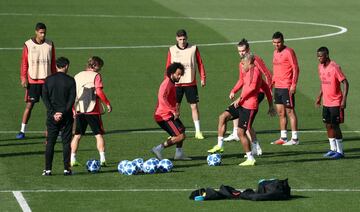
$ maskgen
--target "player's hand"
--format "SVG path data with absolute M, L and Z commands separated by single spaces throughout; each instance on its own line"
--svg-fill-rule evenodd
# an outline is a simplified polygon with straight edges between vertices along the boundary
M 346 101 L 347 100 L 343 99 L 340 106 L 341 109 L 345 109 L 346 107 Z
M 59 122 L 62 118 L 62 113 L 60 112 L 56 112 L 53 117 L 56 122 Z
M 112 111 L 112 106 L 111 105 L 107 105 L 108 114 L 109 113 Z
M 231 92 L 229 96 L 229 99 L 233 100 L 235 96 L 235 94 Z
M 206 81 L 205 80 L 201 80 L 201 86 L 204 87 L 205 87 L 206 83 Z
M 315 102 L 315 107 L 318 108 L 321 106 L 321 98 L 317 98 Z
M 289 91 L 289 95 L 292 95 L 296 93 L 296 88 L 295 87 L 291 87 Z
M 21 80 L 21 85 L 23 88 L 27 88 L 28 84 L 28 82 L 25 78 L 25 80 Z
M 276 115 L 276 112 L 272 104 L 271 106 L 269 106 L 268 114 L 273 117 L 274 116 Z

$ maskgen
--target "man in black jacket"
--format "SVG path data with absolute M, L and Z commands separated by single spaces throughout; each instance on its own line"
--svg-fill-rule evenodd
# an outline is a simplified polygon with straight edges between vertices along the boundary
M 76 95 L 76 84 L 74 78 L 66 74 L 69 67 L 69 59 L 61 57 L 56 60 L 57 73 L 54 74 L 46 78 L 43 88 L 43 101 L 47 109 L 47 118 L 46 122 L 48 133 L 45 156 L 45 170 L 43 171 L 43 175 L 47 176 L 51 175 L 53 156 L 54 158 L 54 148 L 59 131 L 63 132 L 61 134 L 63 146 L 64 175 L 71 175 L 72 173 L 70 167 L 70 161 L 72 129 L 73 122 L 72 107 L 74 103 Z

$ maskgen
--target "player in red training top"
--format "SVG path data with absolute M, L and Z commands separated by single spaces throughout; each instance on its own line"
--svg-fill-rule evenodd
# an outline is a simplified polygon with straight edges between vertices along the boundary
M 322 115 L 327 131 L 328 138 L 330 145 L 330 150 L 323 156 L 333 159 L 339 159 L 344 157 L 342 139 L 342 133 L 340 127 L 340 123 L 343 123 L 344 119 L 344 110 L 346 107 L 346 103 L 349 86 L 349 84 L 339 65 L 336 64 L 335 61 L 330 60 L 329 55 L 329 51 L 327 47 L 320 47 L 317 51 L 317 56 L 319 61 L 318 70 L 319 76 L 321 83 L 321 87 L 320 92 L 316 100 L 315 104 L 318 108 L 321 104 L 322 99 L 323 109 Z M 341 84 L 343 84 L 343 90 L 341 90 Z
M 269 70 L 266 66 L 263 60 L 257 55 L 255 55 L 255 59 L 254 63 L 259 69 L 265 78 L 266 82 L 265 81 L 264 87 L 266 84 L 271 91 L 272 78 Z M 248 131 L 247 132 L 248 136 L 253 138 L 252 143 L 252 150 L 254 155 L 260 155 L 262 154 L 262 150 L 258 141 L 257 138 L 254 128 L 252 128 Z M 238 44 L 237 47 L 240 58 L 240 59 L 244 57 L 245 54 L 250 53 L 250 48 L 249 44 L 247 40 L 243 38 Z M 229 141 L 234 140 L 239 141 L 239 139 L 237 135 L 238 123 L 238 119 L 234 119 L 233 122 L 233 132 L 227 137 L 222 140 L 227 141 Z M 237 83 L 230 93 L 229 98 L 232 99 L 234 98 L 236 91 L 237 93 L 240 89 Z M 261 103 L 264 98 L 264 89 L 261 88 L 258 96 L 258 100 L 259 104 Z M 241 66 L 239 63 L 239 74 L 241 71 Z
M 250 141 L 247 135 L 246 136 L 246 131 L 251 129 L 254 120 L 258 110 L 258 95 L 263 82 L 259 68 L 254 64 L 255 57 L 251 54 L 246 54 L 242 60 L 241 64 L 243 72 L 240 78 L 240 83 L 242 90 L 240 97 L 234 103 L 234 108 L 238 108 L 238 115 L 239 119 L 238 128 L 238 137 L 240 138 L 247 160 L 239 164 L 241 166 L 254 166 L 256 162 L 254 157 L 251 152 Z M 272 102 L 271 95 L 269 95 L 270 91 L 267 89 L 268 97 L 269 109 L 269 113 L 271 116 L 274 112 Z M 266 86 L 262 86 L 264 87 L 266 92 Z
M 158 125 L 167 132 L 170 136 L 165 142 L 158 145 L 152 148 L 152 152 L 155 154 L 158 159 L 162 160 L 162 155 L 161 153 L 163 149 L 171 146 L 176 144 L 176 151 L 174 159 L 177 160 L 191 160 L 191 158 L 187 158 L 184 154 L 182 148 L 185 137 L 185 128 L 179 118 L 180 114 L 179 110 L 176 106 L 176 92 L 175 83 L 179 81 L 184 74 L 185 67 L 180 63 L 175 62 L 168 66 L 167 71 L 167 75 L 161 84 L 158 93 L 158 101 L 155 110 L 154 114 L 154 118 Z
M 170 47 L 168 52 L 166 66 L 167 67 L 174 62 L 180 63 L 184 66 L 185 70 L 184 75 L 180 78 L 179 82 L 175 83 L 176 87 L 176 91 L 177 105 L 179 111 L 180 109 L 181 103 L 184 93 L 187 100 L 190 105 L 192 113 L 192 116 L 195 128 L 195 139 L 205 139 L 200 129 L 199 107 L 198 106 L 199 99 L 197 87 L 196 74 L 196 69 L 198 69 L 200 75 L 201 81 L 201 85 L 203 88 L 206 84 L 206 80 L 205 69 L 201 58 L 199 49 L 194 45 L 189 44 L 187 41 L 188 38 L 185 30 L 182 29 L 177 31 L 176 38 L 177 44 Z
M 42 95 L 42 87 L 45 82 L 45 78 L 56 72 L 55 51 L 54 43 L 46 38 L 46 25 L 42 23 L 37 23 L 35 27 L 35 37 L 31 38 L 25 42 L 22 53 L 21 68 L 20 74 L 21 82 L 22 87 L 26 88 L 26 92 L 25 96 L 26 106 L 22 118 L 22 122 L 20 132 L 16 136 L 17 139 L 24 139 L 25 137 L 26 126 L 30 118 L 32 110 L 34 106 L 39 100 Z
M 299 72 L 299 69 L 297 59 L 294 50 L 284 45 L 284 38 L 282 32 L 275 32 L 272 37 L 273 45 L 275 48 L 273 55 L 273 73 L 274 95 L 277 113 L 278 113 L 281 133 L 280 134 L 280 138 L 271 144 L 284 145 L 295 145 L 299 144 L 298 135 L 297 116 L 295 110 L 295 95 Z M 290 141 L 287 140 L 287 118 L 289 118 L 290 123 L 292 132 L 292 136 Z
M 107 166 L 105 155 L 105 142 L 103 136 L 104 132 L 101 115 L 104 112 L 100 100 L 106 104 L 108 114 L 112 111 L 112 109 L 110 102 L 103 91 L 103 85 L 100 72 L 104 64 L 103 60 L 100 57 L 94 56 L 88 59 L 87 65 L 85 70 L 75 75 L 76 87 L 76 99 L 74 107 L 76 118 L 75 122 L 76 124 L 75 134 L 71 142 L 71 166 L 75 166 L 79 165 L 76 159 L 76 154 L 81 137 L 86 131 L 88 124 L 91 128 L 94 136 L 95 136 L 100 157 L 101 166 Z

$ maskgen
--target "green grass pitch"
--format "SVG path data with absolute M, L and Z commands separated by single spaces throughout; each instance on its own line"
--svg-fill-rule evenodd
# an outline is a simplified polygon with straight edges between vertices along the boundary
M 360 143 L 359 93 L 360 87 L 359 57 L 360 17 L 358 12 L 359 0 L 335 1 L 246 0 L 236 1 L 199 0 L 191 1 L 162 0 L 54 1 L 29 1 L 14 0 L 0 2 L 0 68 L 1 72 L 0 83 L 0 211 L 22 211 L 12 192 L 20 190 L 32 211 L 236 211 L 242 210 L 263 211 L 358 211 L 360 194 Z M 62 176 L 61 145 L 57 143 L 52 177 L 41 177 L 44 161 L 44 136 L 45 110 L 42 102 L 36 105 L 29 123 L 27 140 L 16 140 L 15 135 L 19 129 L 24 105 L 23 99 L 24 91 L 20 85 L 19 71 L 22 44 L 33 35 L 35 22 L 45 22 L 48 28 L 47 37 L 55 42 L 57 56 L 66 56 L 71 60 L 70 75 L 74 75 L 83 69 L 88 57 L 98 55 L 104 59 L 105 65 L 102 74 L 106 93 L 113 105 L 113 113 L 103 116 L 106 131 L 107 157 L 110 165 L 97 174 L 88 174 L 84 167 L 74 167 L 75 176 L 67 177 Z M 266 116 L 266 103 L 262 104 L 254 124 L 264 152 L 257 160 L 257 167 L 245 168 L 237 166 L 243 160 L 241 144 L 234 142 L 226 143 L 221 167 L 209 167 L 206 163 L 206 150 L 213 146 L 216 141 L 217 118 L 230 102 L 227 97 L 238 76 L 238 58 L 235 43 L 244 37 L 251 41 L 251 50 L 263 58 L 270 69 L 273 49 L 270 39 L 273 33 L 278 30 L 284 32 L 286 44 L 295 49 L 300 67 L 300 75 L 296 97 L 296 108 L 299 119 L 301 145 L 286 147 L 269 145 L 271 141 L 278 137 L 278 119 Z M 199 45 L 207 73 L 207 87 L 199 88 L 201 127 L 207 139 L 201 141 L 195 140 L 189 106 L 185 102 L 182 106 L 182 119 L 188 130 L 184 148 L 187 154 L 195 159 L 187 162 L 175 162 L 173 172 L 165 174 L 126 176 L 117 173 L 118 161 L 140 157 L 147 159 L 153 156 L 149 150 L 168 136 L 158 128 L 152 117 L 156 101 L 156 94 L 163 77 L 167 47 L 175 43 L 175 30 L 185 28 L 189 35 L 189 42 Z M 316 49 L 326 45 L 330 50 L 330 57 L 340 64 L 350 83 L 345 122 L 342 126 L 346 158 L 336 161 L 325 160 L 322 156 L 329 147 L 321 116 L 321 110 L 314 107 L 314 101 L 320 86 L 317 71 Z M 196 202 L 188 199 L 191 190 L 203 187 L 217 188 L 222 184 L 240 188 L 256 188 L 257 181 L 264 178 L 288 178 L 295 198 L 289 201 L 271 202 L 229 201 Z M 81 141 L 78 158 L 82 163 L 91 158 L 99 158 L 93 136 L 86 136 Z M 289 40 L 293 38 L 305 38 L 335 33 L 342 30 L 334 26 L 347 28 L 347 33 L 327 37 Z M 175 149 L 164 150 L 164 157 L 173 158 Z M 324 25 L 306 24 L 319 23 Z

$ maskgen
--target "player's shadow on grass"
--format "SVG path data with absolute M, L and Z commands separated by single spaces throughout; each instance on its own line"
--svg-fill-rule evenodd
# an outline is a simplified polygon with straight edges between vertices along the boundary
M 11 146 L 22 146 L 33 145 L 40 144 L 44 144 L 44 141 L 40 141 L 36 142 L 19 142 L 13 143 L 15 142 L 9 143 L 0 144 L 0 147 Z
M 32 152 L 24 152 L 8 153 L 4 153 L 0 154 L 0 158 L 5 157 L 18 157 L 22 156 L 39 155 L 44 155 L 45 153 L 45 151 L 34 151 Z M 62 153 L 62 150 L 55 150 L 54 153 Z
M 0 142 L 9 141 L 18 141 L 20 143 L 24 143 L 28 141 L 28 140 L 32 140 L 43 139 L 45 140 L 45 136 L 33 136 L 35 137 L 29 136 L 31 137 L 27 137 L 24 139 L 11 138 L 7 139 L 0 139 Z
M 112 130 L 106 131 L 106 134 L 121 134 L 126 133 L 137 132 L 141 132 L 145 131 L 143 132 L 152 131 L 160 131 L 163 129 L 156 127 L 158 128 L 142 128 L 130 129 L 116 130 Z M 165 130 L 164 133 L 166 133 Z M 91 134 L 90 132 L 89 134 Z

